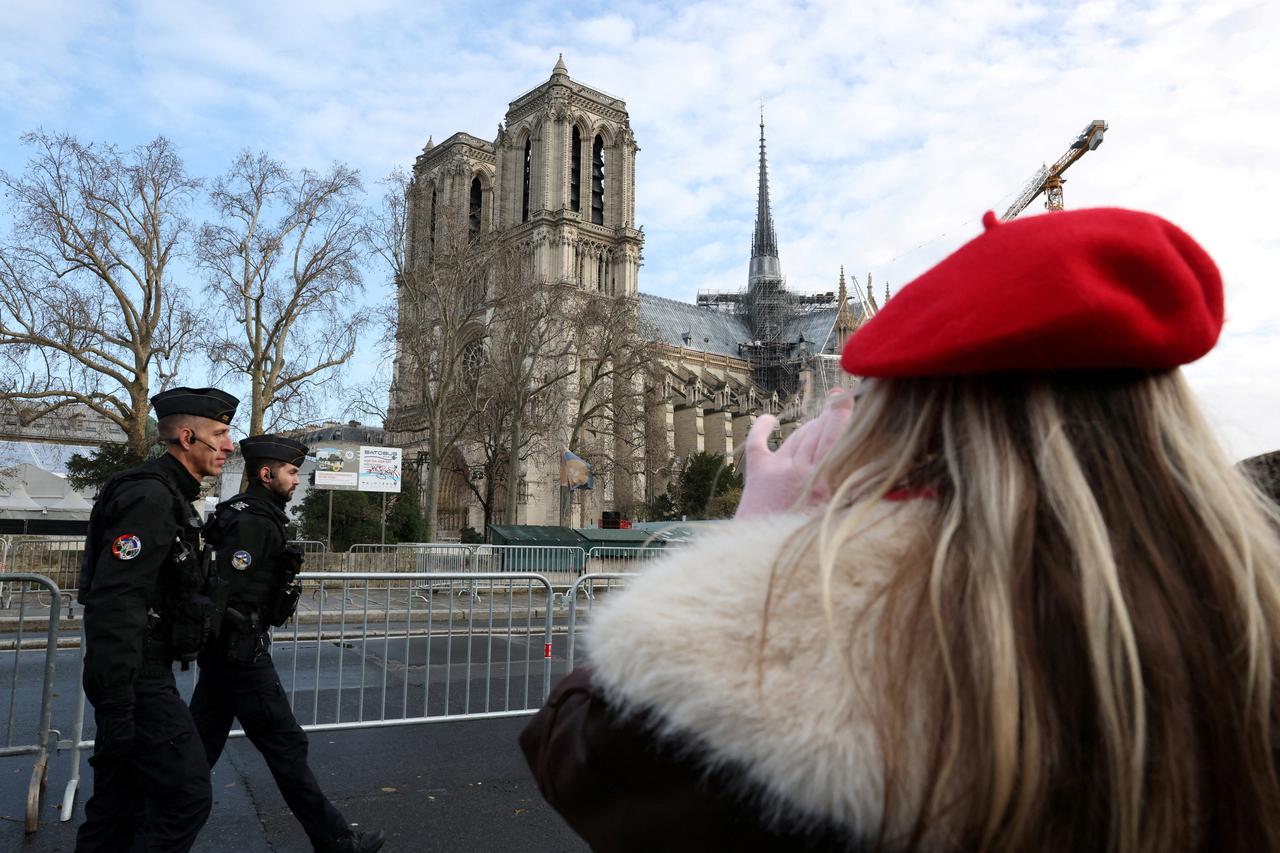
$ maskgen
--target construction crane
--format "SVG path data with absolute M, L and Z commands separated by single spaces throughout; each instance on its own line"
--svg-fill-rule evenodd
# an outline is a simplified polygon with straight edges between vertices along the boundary
M 1037 197 L 1043 192 L 1046 197 L 1045 209 L 1052 211 L 1063 210 L 1063 173 L 1086 153 L 1099 147 L 1103 140 L 1104 133 L 1109 127 L 1104 120 L 1093 120 L 1081 133 L 1066 152 L 1051 166 L 1042 166 L 1026 184 L 1016 200 L 1000 218 L 1005 221 L 1015 218 Z

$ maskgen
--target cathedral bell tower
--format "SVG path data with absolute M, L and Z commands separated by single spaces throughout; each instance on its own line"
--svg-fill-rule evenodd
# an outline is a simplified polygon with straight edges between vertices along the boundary
M 409 194 L 409 256 L 414 264 L 429 263 L 442 241 L 490 232 L 494 229 L 493 193 L 496 177 L 494 149 L 493 144 L 461 131 L 437 145 L 430 139 L 415 162 Z
M 635 155 L 639 149 L 632 134 L 625 102 L 572 80 L 561 56 L 547 81 L 511 102 L 495 141 L 497 192 L 495 227 L 515 240 L 527 241 L 533 249 L 535 268 L 548 283 L 571 284 L 587 292 L 635 297 L 644 234 L 635 226 Z

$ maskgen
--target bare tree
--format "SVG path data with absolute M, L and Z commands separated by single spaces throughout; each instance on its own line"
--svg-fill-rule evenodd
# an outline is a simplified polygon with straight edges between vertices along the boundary
M 568 383 L 569 395 L 564 409 L 570 413 L 566 423 L 567 449 L 590 461 L 595 474 L 613 480 L 616 498 L 627 491 L 623 481 L 636 475 L 640 471 L 645 429 L 644 380 L 655 358 L 654 343 L 658 336 L 643 327 L 635 299 L 584 294 L 582 307 L 576 317 L 576 347 L 581 356 L 577 381 Z M 568 525 L 569 493 L 562 487 L 560 506 L 560 525 Z
M 69 404 L 84 404 L 125 431 L 131 456 L 141 459 L 147 450 L 146 424 L 154 382 L 161 388 L 173 381 L 196 324 L 181 294 L 169 281 L 169 266 L 189 234 L 184 213 L 200 183 L 188 175 L 172 144 L 162 136 L 124 153 L 112 146 L 84 145 L 73 136 L 36 131 L 21 138 L 34 152 L 23 175 L 0 174 L 15 219 L 11 243 L 0 247 L 0 396 L 20 406 L 25 421 Z
M 550 285 L 537 280 L 532 271 L 532 256 L 527 247 L 508 245 L 500 252 L 494 270 L 494 308 L 490 326 L 489 367 L 496 381 L 491 383 L 494 410 L 505 415 L 507 422 L 506 451 L 508 476 L 518 478 L 521 457 L 531 440 L 551 427 L 548 416 L 556 407 L 548 404 L 555 391 L 577 371 L 577 344 L 572 325 L 575 290 L 565 285 Z M 505 514 L 506 524 L 517 524 L 518 488 L 507 488 Z
M 332 369 L 351 359 L 358 336 L 368 321 L 367 311 L 351 309 L 350 295 L 363 287 L 359 269 L 365 237 L 359 173 L 337 163 L 324 175 L 305 169 L 295 175 L 264 153 L 240 153 L 228 172 L 216 180 L 209 198 L 218 220 L 202 227 L 196 244 L 199 263 L 230 310 L 231 321 L 221 335 L 211 336 L 206 344 L 210 360 L 230 372 L 244 374 L 249 384 L 249 435 L 313 414 L 316 395 L 332 377 Z
M 460 440 L 470 453 L 471 458 L 479 460 L 473 465 L 466 465 L 456 459 L 452 471 L 466 483 L 468 489 L 479 504 L 483 518 L 483 531 L 493 522 L 500 501 L 504 507 L 508 488 L 518 490 L 518 471 L 515 478 L 509 478 L 507 442 L 511 418 L 501 389 L 493 389 L 494 378 L 490 372 L 481 378 L 481 387 L 478 397 L 478 409 Z
M 443 466 L 479 410 L 479 384 L 490 305 L 488 274 L 500 244 L 490 235 L 473 236 L 447 219 L 439 224 L 427 245 L 417 245 L 409 236 L 409 194 L 413 189 L 405 172 L 398 171 L 390 175 L 380 211 L 370 219 L 367 239 L 386 264 L 396 285 L 395 301 L 382 311 L 387 345 L 395 350 L 395 366 L 386 428 L 397 434 L 400 443 L 422 442 L 425 446 L 427 469 L 423 484 L 427 540 L 435 539 Z
M 472 458 L 479 460 L 467 470 L 457 469 L 480 506 L 486 528 L 499 515 L 508 523 L 516 523 L 522 473 L 528 460 L 545 449 L 552 431 L 559 423 L 558 406 L 563 397 L 555 387 L 572 371 L 563 359 L 544 359 L 548 369 L 534 378 L 533 366 L 539 360 L 519 353 L 522 346 L 507 346 L 499 339 L 497 357 L 487 363 L 481 377 L 477 411 L 462 439 Z M 512 330 L 491 328 L 491 341 Z

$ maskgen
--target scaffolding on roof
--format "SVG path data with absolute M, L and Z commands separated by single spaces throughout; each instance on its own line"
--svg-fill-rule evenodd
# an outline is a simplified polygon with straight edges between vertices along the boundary
M 771 395 L 785 405 L 802 393 L 801 377 L 814 355 L 823 352 L 831 332 L 821 341 L 806 340 L 805 333 L 816 334 L 812 324 L 801 324 L 796 321 L 819 310 L 839 309 L 843 302 L 835 292 L 800 294 L 788 290 L 786 280 L 781 271 L 777 238 L 770 204 L 763 115 L 762 111 L 760 124 L 758 194 L 747 287 L 739 290 L 700 290 L 695 298 L 698 308 L 738 317 L 752 338 L 738 343 L 738 355 L 750 362 L 753 382 L 767 395 Z

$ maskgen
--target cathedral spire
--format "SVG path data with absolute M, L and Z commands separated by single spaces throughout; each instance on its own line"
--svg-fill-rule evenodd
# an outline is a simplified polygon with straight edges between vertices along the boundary
M 753 239 L 753 257 L 759 256 L 778 257 L 778 250 L 770 204 L 766 152 L 764 115 L 762 104 L 760 116 L 760 128 L 758 190 L 758 201 L 757 214 Z
M 834 326 L 837 349 L 842 349 L 846 340 L 858 324 L 850 307 L 844 266 L 840 265 L 837 300 L 838 305 L 836 318 Z
M 776 237 L 770 204 L 764 126 L 763 104 L 762 103 L 760 117 L 759 165 L 757 212 L 752 242 L 752 254 L 749 277 L 749 289 L 763 279 L 777 280 L 781 278 L 781 271 Z

